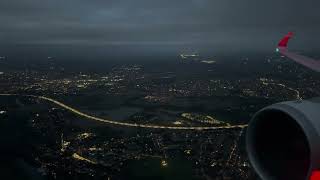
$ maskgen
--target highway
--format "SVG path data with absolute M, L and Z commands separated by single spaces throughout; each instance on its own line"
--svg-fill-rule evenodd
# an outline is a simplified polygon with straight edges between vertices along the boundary
M 126 127 L 147 128 L 152 129 L 160 129 L 181 130 L 208 130 L 229 129 L 241 129 L 246 128 L 249 124 L 239 125 L 220 126 L 216 127 L 204 126 L 203 127 L 195 126 L 186 127 L 178 126 L 170 126 L 150 125 L 131 123 L 120 122 L 108 119 L 96 117 L 82 112 L 63 103 L 51 98 L 43 96 L 29 95 L 9 94 L 0 94 L 0 96 L 21 96 L 35 98 L 47 101 L 69 111 L 74 114 L 78 116 L 86 118 L 91 120 L 100 122 L 112 125 L 114 125 Z

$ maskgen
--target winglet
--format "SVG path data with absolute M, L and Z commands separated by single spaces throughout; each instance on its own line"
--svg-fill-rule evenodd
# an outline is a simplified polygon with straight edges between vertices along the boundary
M 289 39 L 293 37 L 293 32 L 289 32 L 286 36 L 284 36 L 278 44 L 278 47 L 286 48 L 289 40 L 291 40 Z

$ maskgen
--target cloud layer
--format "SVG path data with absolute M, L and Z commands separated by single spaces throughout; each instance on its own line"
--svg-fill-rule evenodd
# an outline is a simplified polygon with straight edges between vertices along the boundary
M 301 38 L 295 42 L 308 44 L 312 47 L 317 47 L 316 42 L 313 37 L 320 29 L 320 12 L 319 14 L 320 0 L 303 1 L 299 0 L 267 0 L 261 1 L 251 0 L 171 0 L 56 0 L 0 0 L 0 45 L 4 46 L 8 44 L 21 45 L 90 45 L 103 46 L 107 45 L 118 46 L 122 45 L 131 46 L 139 45 L 144 46 L 176 46 L 181 47 L 190 45 L 195 46 L 220 47 L 247 48 L 268 48 L 284 33 L 290 30 L 298 33 Z

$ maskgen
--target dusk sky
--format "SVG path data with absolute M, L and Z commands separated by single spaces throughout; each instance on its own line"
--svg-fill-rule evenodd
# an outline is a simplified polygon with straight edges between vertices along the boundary
M 13 47 L 18 45 L 20 49 L 29 48 L 33 53 L 37 47 L 58 46 L 77 46 L 81 47 L 92 46 L 108 48 L 109 47 L 139 47 L 143 50 L 154 47 L 166 49 L 172 49 L 177 50 L 189 47 L 196 49 L 213 49 L 217 51 L 226 49 L 251 50 L 268 50 L 274 47 L 280 37 L 289 31 L 294 31 L 297 36 L 291 46 L 296 49 L 319 49 L 320 45 L 317 41 L 320 28 L 320 0 L 314 0 L 305 1 L 299 0 L 192 0 L 186 1 L 178 0 L 89 0 L 0 0 L 0 52 L 13 52 Z

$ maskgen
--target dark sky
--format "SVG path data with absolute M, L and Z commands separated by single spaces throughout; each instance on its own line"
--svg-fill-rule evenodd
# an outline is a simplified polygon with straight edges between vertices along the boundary
M 317 42 L 320 26 L 320 0 L 314 0 L 0 0 L 0 51 L 5 53 L 22 50 L 34 53 L 39 49 L 54 47 L 57 51 L 61 47 L 73 47 L 73 54 L 75 49 L 85 49 L 85 47 L 98 47 L 102 49 L 114 48 L 126 50 L 140 47 L 141 52 L 146 51 L 177 51 L 185 49 L 221 51 L 229 49 L 246 50 L 272 50 L 279 38 L 288 31 L 296 32 L 296 38 L 292 45 L 296 49 L 308 47 L 315 50 L 320 46 Z

